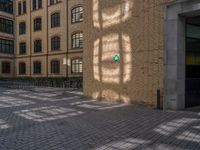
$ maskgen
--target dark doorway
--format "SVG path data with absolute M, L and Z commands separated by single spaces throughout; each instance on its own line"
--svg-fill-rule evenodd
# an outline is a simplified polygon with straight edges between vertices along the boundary
M 186 85 L 185 90 L 186 88 L 186 94 L 185 98 L 186 102 L 186 107 L 189 107 L 200 106 L 200 16 L 196 17 L 186 19 Z

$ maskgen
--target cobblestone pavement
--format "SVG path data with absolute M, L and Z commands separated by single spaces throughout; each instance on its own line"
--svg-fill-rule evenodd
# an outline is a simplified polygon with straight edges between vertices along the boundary
M 161 111 L 139 106 L 135 106 L 116 103 L 97 102 L 97 101 L 84 98 L 81 94 L 81 92 L 60 89 L 44 88 L 37 88 L 30 91 L 26 90 L 19 90 L 0 88 L 0 150 L 130 150 L 134 149 L 151 150 L 183 149 L 200 150 L 200 111 L 191 112 L 185 111 L 186 112 Z

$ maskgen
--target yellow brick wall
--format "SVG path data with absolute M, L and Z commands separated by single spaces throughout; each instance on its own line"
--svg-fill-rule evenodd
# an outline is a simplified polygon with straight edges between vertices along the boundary
M 15 55 L 11 54 L 0 53 L 0 77 L 13 77 L 15 69 L 14 66 L 14 56 Z M 3 74 L 2 71 L 2 62 L 10 62 L 11 69 L 10 72 L 11 70 L 10 74 Z M 1 32 L 0 33 L 0 37 L 1 39 L 14 40 L 14 35 Z M 14 16 L 11 14 L 10 14 L 0 11 L 0 17 L 3 18 L 10 20 L 14 20 Z
M 173 0 L 93 0 L 84 0 L 84 37 L 85 35 L 84 48 L 84 94 L 89 97 L 110 100 L 120 101 L 151 105 L 155 105 L 156 101 L 156 93 L 157 89 L 163 89 L 163 49 L 164 19 L 165 4 Z M 120 62 L 113 62 L 112 57 L 119 53 L 121 57 Z
M 48 76 L 51 77 L 66 77 L 67 70 L 68 72 L 68 76 L 78 76 L 71 74 L 71 65 L 66 62 L 70 62 L 74 54 L 70 53 L 76 53 L 75 56 L 83 57 L 82 56 L 83 49 L 75 49 L 71 50 L 71 35 L 73 32 L 82 31 L 82 22 L 73 24 L 71 24 L 71 9 L 78 5 L 82 5 L 82 0 L 68 0 L 68 4 L 66 0 L 59 1 L 61 2 L 54 5 L 49 6 L 49 0 L 43 0 L 43 5 L 42 9 L 36 10 L 33 11 L 31 5 L 31 1 L 27 0 L 27 13 L 19 16 L 16 13 L 16 31 L 17 29 L 15 40 L 16 38 L 16 76 L 23 76 L 44 77 Z M 61 47 L 59 51 L 51 51 L 51 38 L 54 36 L 60 36 L 61 41 L 60 46 Z M 60 27 L 51 28 L 51 14 L 56 12 L 60 12 Z M 60 74 L 51 74 L 51 70 L 50 65 L 51 60 L 60 60 Z M 33 61 L 40 60 L 42 64 L 42 71 L 41 75 L 33 75 Z M 33 32 L 33 27 L 34 19 L 41 16 L 42 20 L 42 31 Z M 38 53 L 34 53 L 34 44 L 33 44 L 36 39 L 42 39 L 42 52 Z M 30 68 L 26 68 L 26 75 L 19 75 L 19 71 L 18 66 L 20 61 L 26 62 L 27 67 L 29 66 Z M 19 55 L 19 42 L 26 42 L 27 53 L 24 55 Z M 27 22 L 26 23 L 26 34 L 23 35 L 19 35 L 19 23 L 23 21 Z M 23 0 L 15 0 L 15 6 L 17 10 L 18 2 L 23 2 Z M 67 68 L 66 64 L 68 65 L 68 69 Z M 18 10 L 15 11 L 18 12 Z

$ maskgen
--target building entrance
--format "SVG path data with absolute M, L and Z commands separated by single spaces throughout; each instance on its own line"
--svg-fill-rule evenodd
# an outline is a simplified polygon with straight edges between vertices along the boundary
M 200 106 L 200 15 L 199 17 L 195 17 L 189 18 L 186 19 L 186 71 L 185 96 L 185 106 L 188 107 Z

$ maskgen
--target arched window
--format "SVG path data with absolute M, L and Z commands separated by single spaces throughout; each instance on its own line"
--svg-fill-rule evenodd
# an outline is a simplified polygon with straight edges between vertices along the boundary
M 60 50 L 60 37 L 56 36 L 54 37 L 52 37 L 51 40 L 51 49 L 52 51 L 59 50 Z
M 42 29 L 42 21 L 41 17 L 34 19 L 34 31 L 38 31 Z
M 59 74 L 60 72 L 60 61 L 58 60 L 52 60 L 51 63 L 51 73 L 55 74 Z
M 78 7 L 73 8 L 71 12 L 71 17 L 72 15 L 71 20 L 72 18 L 72 23 L 81 22 L 83 21 L 83 7 L 82 6 L 78 6 Z
M 20 62 L 22 63 L 19 63 L 19 74 L 22 75 L 26 74 L 26 64 L 24 62 Z
M 36 74 L 41 74 L 41 68 L 42 70 L 41 66 L 41 62 L 39 61 L 35 61 L 33 64 L 33 73 Z
M 51 26 L 52 28 L 57 27 L 61 26 L 60 25 L 60 13 L 57 12 L 51 15 Z
M 35 40 L 34 43 L 34 51 L 35 53 L 43 51 L 42 50 L 42 41 L 40 40 Z
M 72 74 L 81 74 L 83 71 L 82 59 L 80 58 L 75 58 L 77 59 L 72 59 L 71 64 L 71 70 Z
M 77 33 L 76 33 L 72 35 L 72 47 L 73 49 L 78 48 L 83 48 L 83 33 L 81 32 Z

